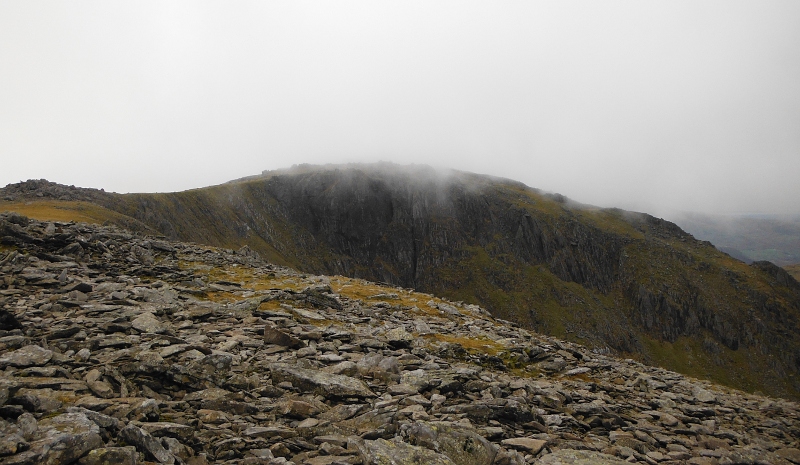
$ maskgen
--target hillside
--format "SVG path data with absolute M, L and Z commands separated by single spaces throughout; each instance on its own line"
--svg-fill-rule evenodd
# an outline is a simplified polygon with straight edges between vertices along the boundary
M 218 186 L 177 193 L 121 195 L 67 188 L 47 183 L 10 185 L 0 197 L 32 208 L 44 201 L 89 202 L 105 211 L 106 221 L 117 224 L 121 214 L 130 228 L 157 231 L 166 237 L 232 248 L 247 245 L 269 261 L 313 273 L 350 276 L 402 286 L 485 307 L 497 317 L 518 322 L 526 328 L 584 344 L 597 353 L 619 354 L 738 388 L 794 398 L 800 397 L 800 325 L 800 286 L 781 269 L 763 261 L 749 266 L 694 238 L 671 223 L 643 214 L 592 208 L 506 180 L 458 172 L 440 173 L 426 167 L 383 165 L 305 167 L 263 175 Z
M 408 290 L 341 276 L 313 276 L 265 262 L 247 248 L 235 251 L 162 240 L 108 226 L 60 222 L 37 222 L 16 214 L 0 214 L 0 419 L 0 465 L 77 464 L 392 465 L 622 465 L 628 463 L 675 465 L 800 464 L 800 406 L 794 402 L 748 394 L 631 361 L 596 354 L 586 347 L 534 333 L 490 316 L 484 309 Z

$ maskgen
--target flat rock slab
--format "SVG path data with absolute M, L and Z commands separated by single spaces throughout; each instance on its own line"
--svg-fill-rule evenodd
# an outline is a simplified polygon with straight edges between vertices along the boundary
M 613 456 L 591 451 L 566 449 L 562 449 L 546 455 L 538 459 L 534 464 L 541 465 L 622 465 L 630 463 Z
M 402 442 L 389 441 L 384 439 L 379 439 L 372 441 L 368 440 L 358 445 L 359 451 L 364 465 L 455 465 L 453 461 L 446 456 L 435 452 L 426 448 L 415 446 Z
M 74 402 L 78 399 L 73 392 L 67 391 L 59 391 L 48 388 L 40 389 L 35 389 L 21 388 L 10 399 L 10 403 L 23 406 L 27 410 L 40 413 L 54 412 L 62 407 L 64 401 L 67 400 Z
M 195 429 L 189 426 L 170 422 L 145 422 L 143 423 L 137 423 L 136 425 L 155 437 L 172 437 L 183 441 L 187 441 L 192 438 Z
M 80 465 L 137 465 L 138 461 L 138 453 L 133 445 L 123 447 L 111 447 L 95 449 L 91 451 L 79 461 Z
M 534 455 L 539 453 L 548 441 L 531 438 L 510 438 L 502 441 L 501 444 L 504 446 L 528 452 Z
M 304 392 L 310 392 L 328 397 L 375 397 L 375 395 L 363 381 L 348 376 L 325 373 L 326 372 L 293 367 L 287 365 L 273 364 L 270 368 L 272 380 L 276 383 L 288 381 L 294 386 Z
M 290 312 L 301 319 L 313 320 L 318 321 L 322 321 L 326 319 L 326 317 L 319 313 L 314 311 L 297 308 L 291 308 Z
M 41 347 L 37 345 L 28 345 L 18 349 L 7 353 L 0 356 L 0 368 L 4 368 L 7 366 L 21 367 L 42 366 L 48 363 L 53 358 L 53 351 Z
M 266 326 L 264 330 L 264 340 L 266 343 L 278 345 L 295 349 L 306 347 L 303 341 L 291 335 L 270 326 Z
M 12 389 L 24 388 L 39 389 L 49 388 L 67 391 L 88 391 L 88 385 L 83 381 L 63 378 L 47 377 L 38 377 L 32 376 L 29 377 L 0 378 L 0 387 L 6 387 Z
M 278 437 L 286 439 L 297 436 L 297 433 L 294 429 L 280 426 L 275 426 L 265 427 L 255 426 L 248 428 L 241 433 L 245 436 L 256 438 L 271 438 Z

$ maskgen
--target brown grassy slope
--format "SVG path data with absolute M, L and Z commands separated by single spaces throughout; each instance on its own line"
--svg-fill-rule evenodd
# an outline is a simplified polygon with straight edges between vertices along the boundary
M 40 221 L 81 222 L 101 224 L 114 224 L 131 230 L 154 234 L 158 234 L 156 230 L 132 218 L 91 202 L 49 199 L 45 200 L 33 200 L 10 201 L 0 200 L 0 211 L 12 211 Z

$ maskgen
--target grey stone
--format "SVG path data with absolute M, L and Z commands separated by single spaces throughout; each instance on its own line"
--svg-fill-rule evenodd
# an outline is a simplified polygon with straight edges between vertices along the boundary
M 157 420 L 160 418 L 161 412 L 158 403 L 155 399 L 144 399 L 133 408 L 127 415 L 132 421 L 143 421 L 152 422 Z
M 496 454 L 494 465 L 526 465 L 527 463 L 524 456 L 519 452 L 515 450 L 508 450 L 504 448 L 500 448 L 497 455 Z
M 195 429 L 191 426 L 170 422 L 165 422 L 159 421 L 157 422 L 150 422 L 138 423 L 136 425 L 155 437 L 171 437 L 182 441 L 186 441 L 192 438 Z
M 271 376 L 274 382 L 289 382 L 303 392 L 309 392 L 328 397 L 374 397 L 375 395 L 363 381 L 348 376 L 331 374 L 319 371 L 293 367 L 287 365 L 273 364 L 270 368 Z
M 75 356 L 76 360 L 83 362 L 84 362 L 88 361 L 91 355 L 91 351 L 87 348 L 82 348 L 77 352 Z
M 629 463 L 625 461 L 610 455 L 592 451 L 583 450 L 561 449 L 545 455 L 540 458 L 534 463 L 538 465 L 623 465 Z
M 102 447 L 103 442 L 99 434 L 99 429 L 96 424 L 80 413 L 72 412 L 39 421 L 38 439 L 30 444 L 29 456 L 37 456 L 39 464 L 67 464 L 73 462 L 91 450 Z
M 98 369 L 93 369 L 86 373 L 84 378 L 90 390 L 97 396 L 103 398 L 111 398 L 115 396 L 114 388 L 106 381 L 102 380 L 102 374 Z
M 33 440 L 38 429 L 38 423 L 36 419 L 31 413 L 25 412 L 17 418 L 16 422 L 19 429 L 23 437 L 27 440 Z
M 106 430 L 119 431 L 123 425 L 121 421 L 114 417 L 81 407 L 74 406 L 67 409 L 68 412 L 74 412 L 83 414 L 101 428 Z
M 424 447 L 443 454 L 450 458 L 457 465 L 492 465 L 499 448 L 480 435 L 472 428 L 447 422 L 416 422 L 410 425 L 404 425 L 402 432 L 410 444 Z
M 41 347 L 37 345 L 27 345 L 16 350 L 0 355 L 0 368 L 4 368 L 7 366 L 19 367 L 42 366 L 48 363 L 53 356 L 53 351 Z
M 23 451 L 28 450 L 30 446 L 23 436 L 21 431 L 17 430 L 11 430 L 11 428 L 7 428 L 3 429 L 0 429 L 0 457 L 16 454 Z
M 414 339 L 414 336 L 401 327 L 396 328 L 392 329 L 386 333 L 386 337 L 388 344 L 394 348 L 401 348 L 410 347 Z
M 390 441 L 384 439 L 368 440 L 357 444 L 363 465 L 455 465 L 453 461 L 446 456 L 425 448 L 411 445 L 400 441 Z
M 269 326 L 265 326 L 264 331 L 264 340 L 266 343 L 279 345 L 295 349 L 305 347 L 305 343 L 301 340 L 276 328 Z
M 61 408 L 66 397 L 71 396 L 74 398 L 74 393 L 54 390 L 49 388 L 38 389 L 20 388 L 10 400 L 10 403 L 21 405 L 27 410 L 34 412 L 47 413 L 56 411 Z
M 175 463 L 175 458 L 163 446 L 161 442 L 142 429 L 132 424 L 129 424 L 120 431 L 119 437 L 127 443 L 134 446 L 137 451 L 144 453 L 147 458 L 163 464 L 172 465 Z
M 699 386 L 694 388 L 692 393 L 695 399 L 700 402 L 705 403 L 714 403 L 717 399 L 715 395 L 709 391 Z
M 264 427 L 254 426 L 246 429 L 241 433 L 245 436 L 259 438 L 273 438 L 277 437 L 286 439 L 297 436 L 297 432 L 291 428 L 276 426 Z
M 137 330 L 144 333 L 152 333 L 159 334 L 168 332 L 171 326 L 163 322 L 151 312 L 145 312 L 133 320 L 131 322 L 132 327 Z
M 138 464 L 139 454 L 134 446 L 126 446 L 124 447 L 105 447 L 92 450 L 78 461 L 78 465 L 134 465 Z
M 521 450 L 534 455 L 538 454 L 546 444 L 547 441 L 538 439 L 523 437 L 516 438 L 503 439 L 500 444 L 507 447 Z

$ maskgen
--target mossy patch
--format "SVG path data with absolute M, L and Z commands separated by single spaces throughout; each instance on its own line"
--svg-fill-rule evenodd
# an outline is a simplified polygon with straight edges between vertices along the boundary
M 330 282 L 331 288 L 334 292 L 350 299 L 362 301 L 366 303 L 373 302 L 386 302 L 394 306 L 400 306 L 411 310 L 430 315 L 438 315 L 440 311 L 430 308 L 426 303 L 433 298 L 402 288 L 395 288 L 383 286 L 363 280 L 355 278 L 349 278 L 341 276 L 336 276 L 331 278 Z M 432 299 L 440 301 L 440 299 Z

